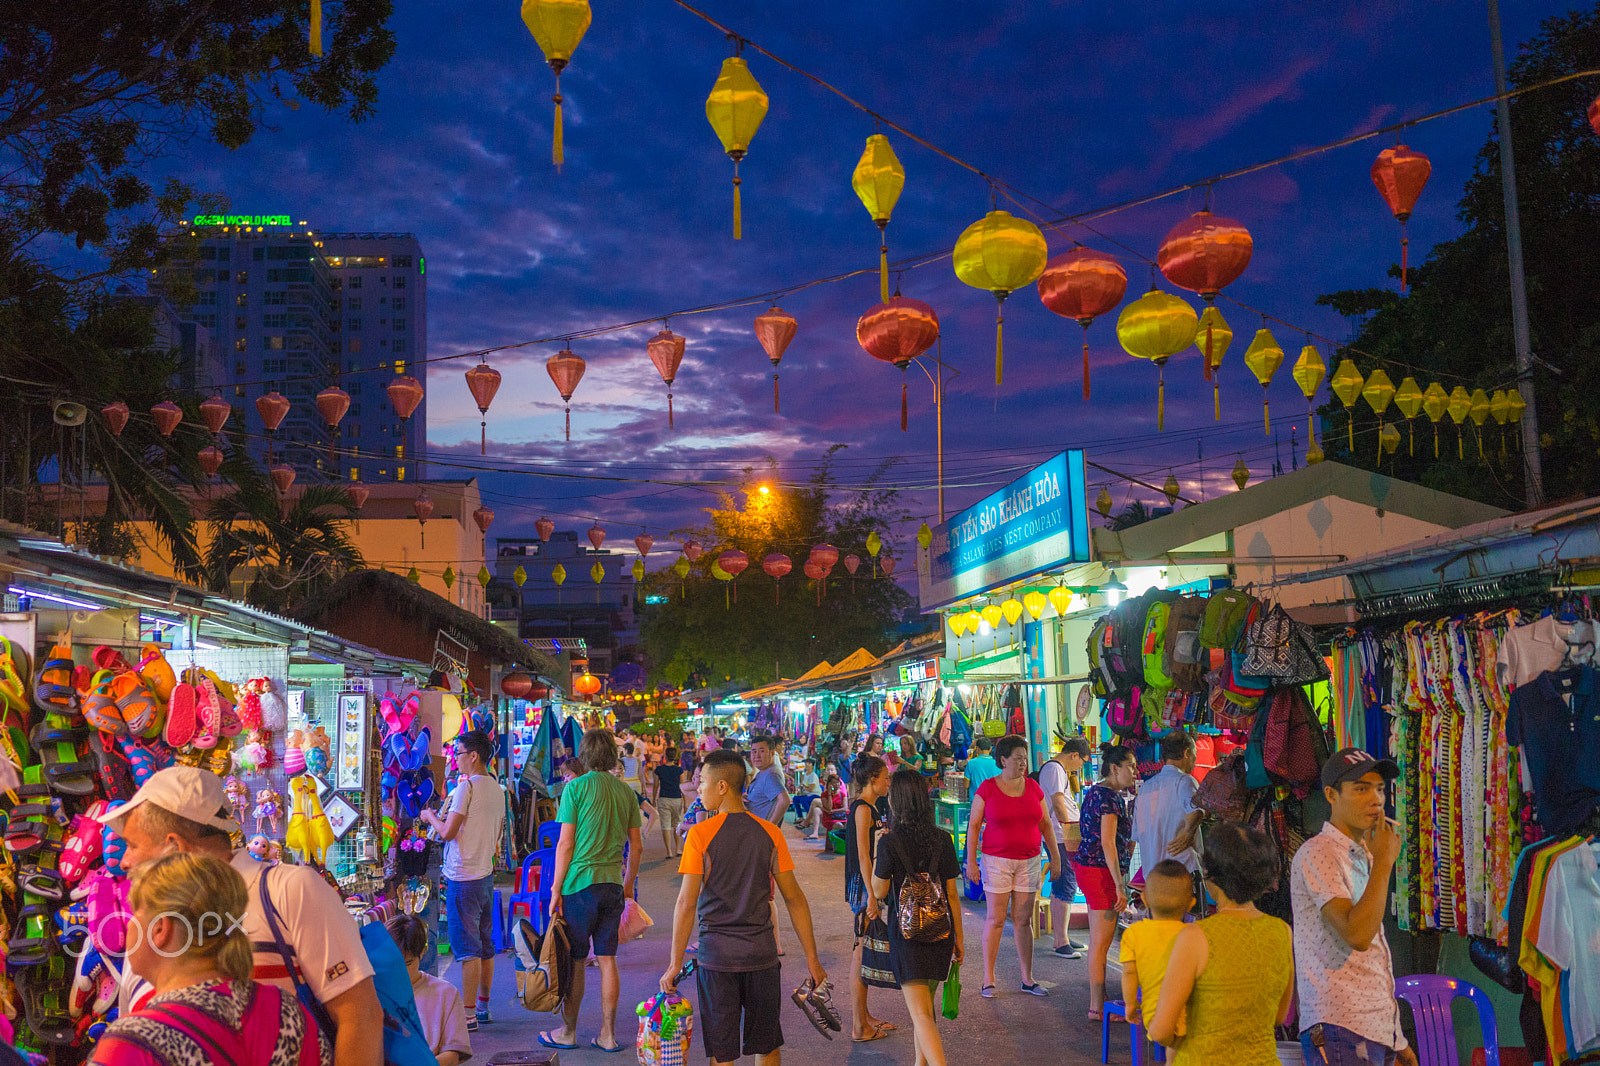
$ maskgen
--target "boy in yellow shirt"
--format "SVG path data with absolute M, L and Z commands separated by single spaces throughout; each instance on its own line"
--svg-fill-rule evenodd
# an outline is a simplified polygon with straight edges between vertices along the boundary
M 1145 1013 L 1154 1014 L 1172 943 L 1185 926 L 1184 918 L 1194 901 L 1192 877 L 1182 863 L 1169 858 L 1160 862 L 1147 874 L 1143 896 L 1152 916 L 1134 923 L 1123 932 L 1121 944 L 1122 988 L 1127 1020 L 1132 1026 L 1141 1024 L 1141 1004 Z M 1180 1018 L 1178 1031 L 1181 1035 L 1187 1027 Z

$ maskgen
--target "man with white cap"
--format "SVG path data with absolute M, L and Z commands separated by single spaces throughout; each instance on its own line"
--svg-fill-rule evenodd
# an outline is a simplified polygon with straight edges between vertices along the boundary
M 231 835 L 240 829 L 230 818 L 222 779 L 198 768 L 176 766 L 156 772 L 127 803 L 100 818 L 128 843 L 122 865 L 130 872 L 140 864 L 177 851 L 208 854 L 228 861 L 245 881 L 249 903 L 243 926 L 255 950 L 254 979 L 293 993 L 295 989 L 290 967 L 295 967 L 334 1022 L 334 1066 L 381 1066 L 383 1055 L 383 1012 L 374 989 L 373 972 L 356 926 L 337 892 L 308 866 L 269 865 L 231 847 Z M 286 960 L 278 950 L 262 909 L 258 880 L 264 876 L 282 934 L 294 958 Z M 147 999 L 151 990 L 126 967 L 118 1006 L 124 1015 Z

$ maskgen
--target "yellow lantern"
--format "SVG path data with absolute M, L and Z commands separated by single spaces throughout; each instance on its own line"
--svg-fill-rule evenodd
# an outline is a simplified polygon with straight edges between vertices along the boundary
M 1490 406 L 1490 414 L 1501 428 L 1500 441 L 1500 453 L 1505 454 L 1505 436 L 1504 427 L 1509 418 L 1510 406 L 1507 391 L 1498 389 L 1491 395 Z
M 1411 422 L 1421 410 L 1423 402 L 1423 393 L 1414 378 L 1408 375 L 1404 379 L 1395 394 L 1394 403 L 1408 421 L 1408 455 L 1414 455 L 1414 427 Z
M 1181 491 L 1181 487 L 1174 474 L 1169 472 L 1169 476 L 1166 480 L 1163 487 L 1163 492 L 1169 502 L 1169 506 L 1175 507 Z
M 975 609 L 967 612 L 966 616 L 967 632 L 978 635 L 983 619 L 979 612 Z
M 632 569 L 632 574 L 636 583 L 642 582 L 645 579 L 646 571 L 644 563 L 642 559 L 636 559 L 633 564 Z
M 1001 604 L 1001 610 L 1007 623 L 1014 626 L 1024 611 L 1023 603 L 1014 598 L 1009 598 Z
M 997 630 L 1003 618 L 1001 608 L 997 605 L 989 603 L 979 612 L 982 620 L 988 624 L 992 630 Z
M 853 189 L 880 231 L 880 284 L 881 302 L 889 301 L 886 236 L 886 227 L 905 183 L 905 172 L 887 137 L 880 133 L 868 137 L 863 153 L 852 175 Z
M 1458 432 L 1458 458 L 1464 458 L 1464 447 L 1462 438 L 1461 425 L 1465 420 L 1470 412 L 1472 404 L 1471 396 L 1463 385 L 1456 385 L 1449 395 L 1446 410 L 1452 420 L 1456 424 Z
M 564 162 L 562 98 L 559 87 L 560 75 L 591 24 L 592 15 L 589 0 L 523 0 L 521 7 L 522 18 L 556 76 L 556 88 L 553 97 L 554 106 L 552 159 L 558 170 Z
M 1205 378 L 1213 383 L 1214 407 L 1214 420 L 1220 421 L 1220 396 L 1218 372 L 1224 356 L 1233 338 L 1233 333 L 1215 304 L 1208 304 L 1202 312 L 1199 319 L 1194 344 L 1203 356 Z
M 1313 399 L 1326 374 L 1326 365 L 1315 345 L 1307 344 L 1303 348 L 1292 370 L 1292 375 L 1308 402 L 1308 439 L 1315 440 L 1314 424 Z
M 926 549 L 930 546 L 932 538 L 932 531 L 925 521 L 920 525 L 916 535 L 916 538 L 921 548 Z
M 1468 414 L 1477 429 L 1478 446 L 1481 458 L 1485 457 L 1482 444 L 1482 427 L 1491 413 L 1491 399 L 1482 387 L 1474 390 L 1470 395 L 1470 406 Z
M 1256 334 L 1245 354 L 1244 361 L 1255 376 L 1263 389 L 1264 433 L 1270 437 L 1270 416 L 1267 389 L 1273 377 L 1285 358 L 1285 354 L 1269 330 L 1264 325 Z
M 1143 296 L 1125 306 L 1118 317 L 1117 332 L 1119 342 L 1130 355 L 1152 361 L 1158 368 L 1158 430 L 1164 428 L 1164 366 L 1169 358 L 1181 352 L 1196 340 L 1200 321 L 1192 307 L 1180 297 L 1153 288 Z
M 689 560 L 685 556 L 681 556 L 675 562 L 672 567 L 674 573 L 682 579 L 686 578 L 690 568 Z
M 1351 359 L 1345 358 L 1339 363 L 1330 381 L 1330 389 L 1340 400 L 1346 410 L 1348 439 L 1350 451 L 1354 454 L 1353 431 L 1354 413 L 1352 409 L 1357 400 L 1361 396 L 1364 380 Z
M 1435 457 L 1439 458 L 1438 423 L 1446 412 L 1449 402 L 1449 394 L 1435 381 L 1428 386 L 1423 395 L 1423 410 L 1425 414 L 1434 425 Z
M 724 61 L 719 75 L 706 101 L 705 110 L 707 118 L 720 140 L 726 153 L 734 161 L 733 192 L 733 239 L 742 239 L 739 163 L 746 156 L 750 142 L 765 118 L 768 108 L 768 97 L 751 73 L 745 60 L 738 55 Z
M 515 585 L 519 589 L 524 585 L 527 579 L 527 573 L 523 566 L 519 565 L 513 572 L 512 577 Z
M 1367 378 L 1362 390 L 1362 396 L 1379 417 L 1379 435 L 1380 459 L 1382 458 L 1384 415 L 1396 391 L 1385 371 L 1381 367 L 1373 370 Z
M 1384 454 L 1393 454 L 1397 449 L 1400 438 L 1399 429 L 1391 424 L 1382 424 L 1378 433 L 1380 460 Z
M 481 565 L 477 577 L 481 587 L 486 588 L 492 579 L 492 575 L 486 565 Z
M 1508 422 L 1519 427 L 1512 435 L 1514 446 L 1520 449 L 1522 445 L 1522 436 L 1520 431 L 1520 424 L 1527 405 L 1518 389 L 1507 390 Z
M 1250 471 L 1241 458 L 1236 459 L 1236 463 L 1231 473 L 1231 475 L 1239 490 L 1243 490 L 1246 486 L 1250 476 Z
M 1040 619 L 1048 603 L 1046 595 L 1035 590 L 1031 590 L 1023 596 L 1023 605 L 1030 615 L 1036 621 Z
M 418 570 L 415 566 L 412 566 L 406 576 L 408 580 L 415 584 L 420 584 L 420 574 Z
M 1096 500 L 1096 507 L 1103 517 L 1108 517 L 1114 502 L 1112 497 L 1107 487 L 1103 486 Z
M 1003 324 L 1003 301 L 1011 293 L 1035 281 L 1043 271 L 1048 259 L 1048 248 L 1042 233 L 1036 225 L 1001 210 L 992 210 L 983 218 L 966 228 L 956 242 L 953 254 L 953 266 L 958 279 L 972 287 L 990 291 L 997 298 L 997 321 L 995 379 L 997 387 L 1002 381 Z
M 1065 617 L 1070 607 L 1073 593 L 1062 585 L 1049 589 L 1047 596 L 1048 602 L 1055 610 L 1058 617 Z
M 552 568 L 551 575 L 552 580 L 558 588 L 563 584 L 567 576 L 567 572 L 561 563 L 558 563 Z
M 442 579 L 447 591 L 452 588 L 456 578 L 455 572 L 451 566 L 447 565 L 446 569 L 442 575 Z
M 951 630 L 958 639 L 965 633 L 966 627 L 966 619 L 964 614 L 958 613 L 954 613 L 949 616 L 948 623 Z
M 1306 461 L 1308 466 L 1317 464 L 1325 460 L 1325 455 L 1319 443 L 1315 439 L 1311 439 L 1306 456 Z
M 592 579 L 597 585 L 603 582 L 605 575 L 605 569 L 601 562 L 597 561 L 590 567 L 590 575 Z

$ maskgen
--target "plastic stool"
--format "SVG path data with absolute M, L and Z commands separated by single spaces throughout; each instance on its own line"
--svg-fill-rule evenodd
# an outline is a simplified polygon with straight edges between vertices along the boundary
M 1110 1030 L 1111 1018 L 1116 1017 L 1126 1018 L 1125 1004 L 1121 1001 L 1107 1001 L 1102 1008 L 1102 1064 L 1109 1064 Z M 1143 1025 L 1132 1025 L 1130 1029 L 1130 1044 L 1132 1066 L 1144 1066 L 1143 1050 L 1146 1044 L 1145 1031 Z M 1152 1045 L 1151 1061 L 1157 1063 L 1165 1062 L 1165 1049 L 1159 1045 Z

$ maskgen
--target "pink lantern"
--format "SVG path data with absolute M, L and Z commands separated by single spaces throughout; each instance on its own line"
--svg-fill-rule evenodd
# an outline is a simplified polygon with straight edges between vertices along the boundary
M 480 506 L 473 511 L 473 518 L 481 533 L 486 533 L 495 518 L 495 512 L 486 506 Z
M 359 511 L 368 499 L 370 495 L 370 489 L 357 480 L 347 485 L 346 490 L 354 508 Z
M 118 401 L 106 405 L 101 410 L 101 414 L 108 430 L 114 437 L 120 437 L 129 420 L 130 414 L 129 408 L 125 403 Z
M 754 333 L 768 356 L 774 370 L 774 413 L 779 413 L 779 380 L 778 367 L 783 354 L 797 332 L 798 324 L 795 317 L 775 306 L 754 320 Z
M 728 549 L 721 553 L 716 560 L 718 566 L 725 572 L 730 575 L 730 585 L 734 585 L 732 592 L 735 603 L 737 597 L 736 586 L 733 581 L 749 566 L 749 559 L 746 553 L 737 549 Z
M 170 437 L 174 430 L 182 421 L 182 411 L 178 406 L 170 401 L 163 401 L 151 407 L 151 414 L 158 430 L 163 436 Z
M 832 571 L 831 566 L 823 566 L 814 555 L 804 564 L 803 571 L 807 577 L 817 583 L 818 605 L 820 607 L 823 589 L 826 579 Z
M 684 542 L 682 546 L 683 555 L 692 563 L 697 562 L 703 553 L 703 547 L 693 540 L 689 540 Z
M 896 560 L 890 556 L 882 556 L 879 560 L 879 565 L 885 576 L 892 576 L 897 566 Z
M 265 427 L 270 432 L 275 432 L 286 416 L 290 408 L 290 402 L 275 390 L 256 399 L 255 405 Z
M 199 405 L 200 414 L 205 424 L 214 437 L 218 435 L 232 413 L 232 407 L 219 395 L 213 395 Z
M 770 576 L 774 578 L 775 590 L 775 604 L 779 603 L 779 580 L 790 572 L 792 568 L 792 561 L 787 555 L 775 552 L 765 555 L 762 561 L 762 568 Z
M 654 541 L 652 537 L 647 534 L 640 534 L 634 538 L 634 542 L 642 558 L 647 557 L 652 549 Z
M 387 385 L 386 390 L 392 410 L 403 422 L 413 414 L 424 398 L 424 388 L 417 379 L 408 375 L 398 375 Z
M 480 455 L 486 455 L 486 413 L 500 385 L 501 375 L 485 363 L 481 363 L 465 373 L 466 382 L 483 419 L 480 423 Z
M 683 361 L 686 339 L 664 328 L 647 345 L 648 356 L 658 371 L 668 389 L 669 413 L 669 428 L 673 428 L 672 388 L 678 368 Z
M 570 442 L 570 400 L 585 373 L 586 365 L 584 360 L 567 348 L 549 357 L 546 363 L 547 372 L 566 405 L 566 439 Z
M 828 543 L 820 543 L 811 549 L 810 558 L 826 569 L 831 569 L 838 561 L 840 557 L 840 550 Z
M 297 476 L 294 467 L 288 464 L 279 463 L 273 465 L 270 469 L 269 474 L 280 495 L 286 495 L 295 481 Z
M 849 554 L 844 557 L 843 562 L 849 574 L 854 576 L 861 562 L 860 558 L 854 554 Z
M 224 459 L 223 452 L 212 445 L 200 450 L 197 456 L 200 467 L 208 477 L 215 476 L 220 468 Z
M 425 525 L 432 516 L 434 511 L 434 502 L 424 488 L 413 500 L 412 504 L 414 513 L 419 523 L 419 534 L 422 546 L 425 547 Z
M 555 527 L 555 523 L 547 517 L 542 517 L 535 521 L 536 532 L 542 542 L 548 542 Z
M 320 413 L 330 428 L 336 428 L 350 408 L 351 400 L 349 394 L 337 386 L 331 386 L 320 391 L 316 396 L 315 403 Z
M 596 519 L 596 523 L 587 532 L 587 537 L 596 551 L 600 550 L 606 538 L 606 533 L 604 529 L 599 527 Z

